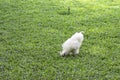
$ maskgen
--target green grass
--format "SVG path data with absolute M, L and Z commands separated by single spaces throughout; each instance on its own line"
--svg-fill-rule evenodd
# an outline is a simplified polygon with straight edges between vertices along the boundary
M 0 80 L 120 80 L 120 0 L 0 0 Z M 73 57 L 74 56 L 60 57 L 59 52 L 61 49 L 61 44 L 74 33 L 81 31 L 85 31 L 85 39 L 82 46 L 80 50 L 80 55 Z M 70 14 L 68 14 L 68 7 L 70 7 Z

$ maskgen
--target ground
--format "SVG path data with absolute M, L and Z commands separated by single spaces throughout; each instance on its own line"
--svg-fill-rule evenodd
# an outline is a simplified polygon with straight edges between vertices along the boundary
M 0 80 L 119 80 L 120 78 L 120 0 L 0 0 Z M 71 56 L 61 57 L 59 53 L 62 49 L 61 46 L 63 42 L 76 32 L 81 32 L 79 31 L 84 31 L 85 39 L 82 46 L 80 50 L 80 54 L 76 56 Z

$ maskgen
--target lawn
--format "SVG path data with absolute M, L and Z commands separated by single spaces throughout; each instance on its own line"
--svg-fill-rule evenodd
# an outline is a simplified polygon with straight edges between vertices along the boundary
M 0 0 L 0 80 L 120 80 L 120 0 Z M 79 31 L 84 31 L 85 38 L 82 46 L 80 49 L 80 54 L 76 56 L 71 56 L 61 57 L 59 53 L 62 49 L 61 46 L 63 42 L 76 32 L 81 32 Z

